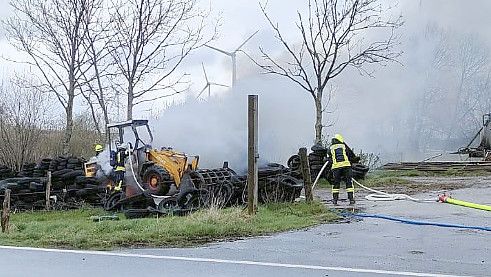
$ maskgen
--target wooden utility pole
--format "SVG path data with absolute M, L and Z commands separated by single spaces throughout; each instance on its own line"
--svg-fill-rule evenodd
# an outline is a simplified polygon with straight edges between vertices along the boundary
M 1 218 L 1 222 L 2 232 L 4 233 L 9 231 L 9 227 L 10 209 L 10 197 L 11 191 L 10 189 L 6 189 L 5 191 L 3 204 L 3 208 Z
M 258 167 L 257 162 L 259 157 L 258 152 L 258 95 L 249 95 L 248 98 L 248 177 L 247 181 L 248 191 L 248 214 L 251 215 L 255 214 L 257 210 L 258 200 Z
M 310 169 L 307 153 L 307 149 L 305 148 L 301 148 L 299 149 L 299 153 L 301 168 L 302 175 L 304 182 L 304 188 L 305 192 L 306 202 L 313 202 L 312 183 Z
M 47 180 L 45 196 L 46 204 L 46 210 L 50 210 L 50 199 L 51 181 L 51 171 L 48 171 L 47 174 Z

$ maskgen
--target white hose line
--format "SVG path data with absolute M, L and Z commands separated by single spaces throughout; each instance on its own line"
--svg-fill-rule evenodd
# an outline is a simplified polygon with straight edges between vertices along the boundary
M 138 181 L 136 177 L 136 175 L 134 171 L 132 159 L 133 154 L 132 156 L 131 152 L 133 151 L 128 150 L 128 157 L 130 165 L 130 167 L 134 180 L 138 187 L 142 192 L 145 191 L 145 190 L 141 184 Z M 152 194 L 150 195 L 154 198 L 163 199 L 171 197 L 169 196 L 161 196 Z
M 353 182 L 357 184 L 359 186 L 369 191 L 374 192 L 373 194 L 370 194 L 364 197 L 370 201 L 385 201 L 404 200 L 408 200 L 416 202 L 435 202 L 435 200 L 433 199 L 418 199 L 410 196 L 406 194 L 391 194 L 369 188 L 363 185 L 353 178 Z
M 312 189 L 313 191 L 322 174 L 327 166 L 329 162 L 326 162 L 321 169 L 316 178 L 312 186 Z
M 367 190 L 373 192 L 373 194 L 370 194 L 364 197 L 370 201 L 387 201 L 404 200 L 408 200 L 416 202 L 433 202 L 436 200 L 430 199 L 418 199 L 405 194 L 391 194 L 373 189 L 365 186 L 363 185 L 353 178 L 352 177 L 352 181 L 362 188 Z M 312 190 L 314 189 L 321 176 L 328 164 L 328 162 L 326 162 L 321 169 L 316 178 L 312 186 Z

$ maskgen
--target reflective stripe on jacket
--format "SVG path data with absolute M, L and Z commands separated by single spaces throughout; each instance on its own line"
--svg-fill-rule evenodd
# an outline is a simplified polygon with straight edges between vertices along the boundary
M 343 144 L 335 144 L 331 145 L 330 150 L 332 160 L 332 164 L 331 169 L 335 169 L 345 167 L 350 167 L 351 165 L 346 152 L 346 146 Z

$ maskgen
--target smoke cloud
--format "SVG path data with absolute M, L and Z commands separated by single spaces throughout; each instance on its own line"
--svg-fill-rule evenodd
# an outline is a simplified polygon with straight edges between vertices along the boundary
M 467 143 L 479 126 L 480 113 L 491 109 L 489 78 L 490 68 L 489 59 L 491 40 L 491 33 L 485 28 L 491 20 L 485 13 L 491 6 L 490 1 L 474 1 L 470 4 L 463 1 L 412 1 L 406 0 L 389 12 L 403 15 L 405 24 L 399 31 L 403 55 L 398 63 L 373 67 L 374 77 L 362 76 L 356 71 L 347 71 L 332 82 L 335 97 L 329 109 L 335 113 L 325 115 L 326 123 L 334 123 L 323 131 L 326 138 L 335 133 L 343 134 L 349 145 L 358 151 L 380 154 L 383 161 L 420 160 L 437 152 L 453 151 Z M 232 168 L 242 170 L 246 168 L 247 148 L 247 94 L 259 94 L 259 150 L 262 161 L 285 163 L 289 156 L 297 152 L 299 147 L 310 147 L 314 140 L 314 106 L 311 97 L 296 85 L 280 77 L 259 75 L 257 69 L 241 57 L 239 71 L 240 83 L 236 89 L 220 93 L 204 101 L 197 101 L 191 98 L 164 111 L 152 124 L 156 135 L 155 146 L 170 146 L 187 153 L 201 155 L 201 167 L 220 167 L 223 161 L 229 161 Z M 484 62 L 477 73 L 468 77 L 462 85 L 457 82 L 463 59 L 457 57 L 473 57 Z M 256 44 L 270 46 L 275 45 L 273 37 L 262 31 L 256 38 Z M 228 72 L 230 64 L 224 56 L 221 71 Z M 476 105 L 464 99 L 473 99 L 482 104 Z M 470 43 L 472 47 L 465 48 L 466 43 Z M 297 30 L 291 29 L 290 36 Z M 472 107 L 472 112 L 464 112 Z M 460 118 L 461 113 L 468 115 Z
M 239 171 L 245 170 L 247 165 L 247 94 L 255 94 L 259 95 L 259 145 L 260 161 L 265 162 L 276 162 L 285 164 L 288 157 L 298 152 L 298 148 L 312 145 L 313 140 L 314 113 L 312 108 L 313 104 L 310 100 L 308 95 L 297 89 L 288 82 L 262 76 L 256 76 L 241 81 L 237 88 L 219 96 L 213 96 L 205 101 L 190 99 L 183 104 L 169 108 L 156 120 L 151 122 L 155 138 L 154 147 L 170 146 L 186 153 L 200 155 L 200 167 L 221 167 L 224 161 L 229 161 L 230 167 Z

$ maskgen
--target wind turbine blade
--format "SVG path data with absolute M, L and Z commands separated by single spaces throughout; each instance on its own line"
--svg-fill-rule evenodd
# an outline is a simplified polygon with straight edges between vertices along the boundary
M 207 45 L 204 45 L 207 47 L 214 50 L 222 53 L 226 55 L 231 56 L 233 55 L 233 53 L 227 52 L 223 50 Z
M 207 76 L 207 74 L 203 63 L 202 62 L 202 67 L 206 82 L 207 82 L 208 85 L 209 82 Z
M 196 98 L 197 99 L 201 96 L 204 91 L 209 87 L 209 84 L 207 84 L 201 91 Z
M 249 40 L 259 32 L 259 30 L 255 32 L 250 36 L 238 47 L 237 48 L 234 52 L 234 53 L 241 49 Z
M 224 87 L 229 87 L 229 86 L 217 83 L 210 83 L 210 85 L 214 85 Z

